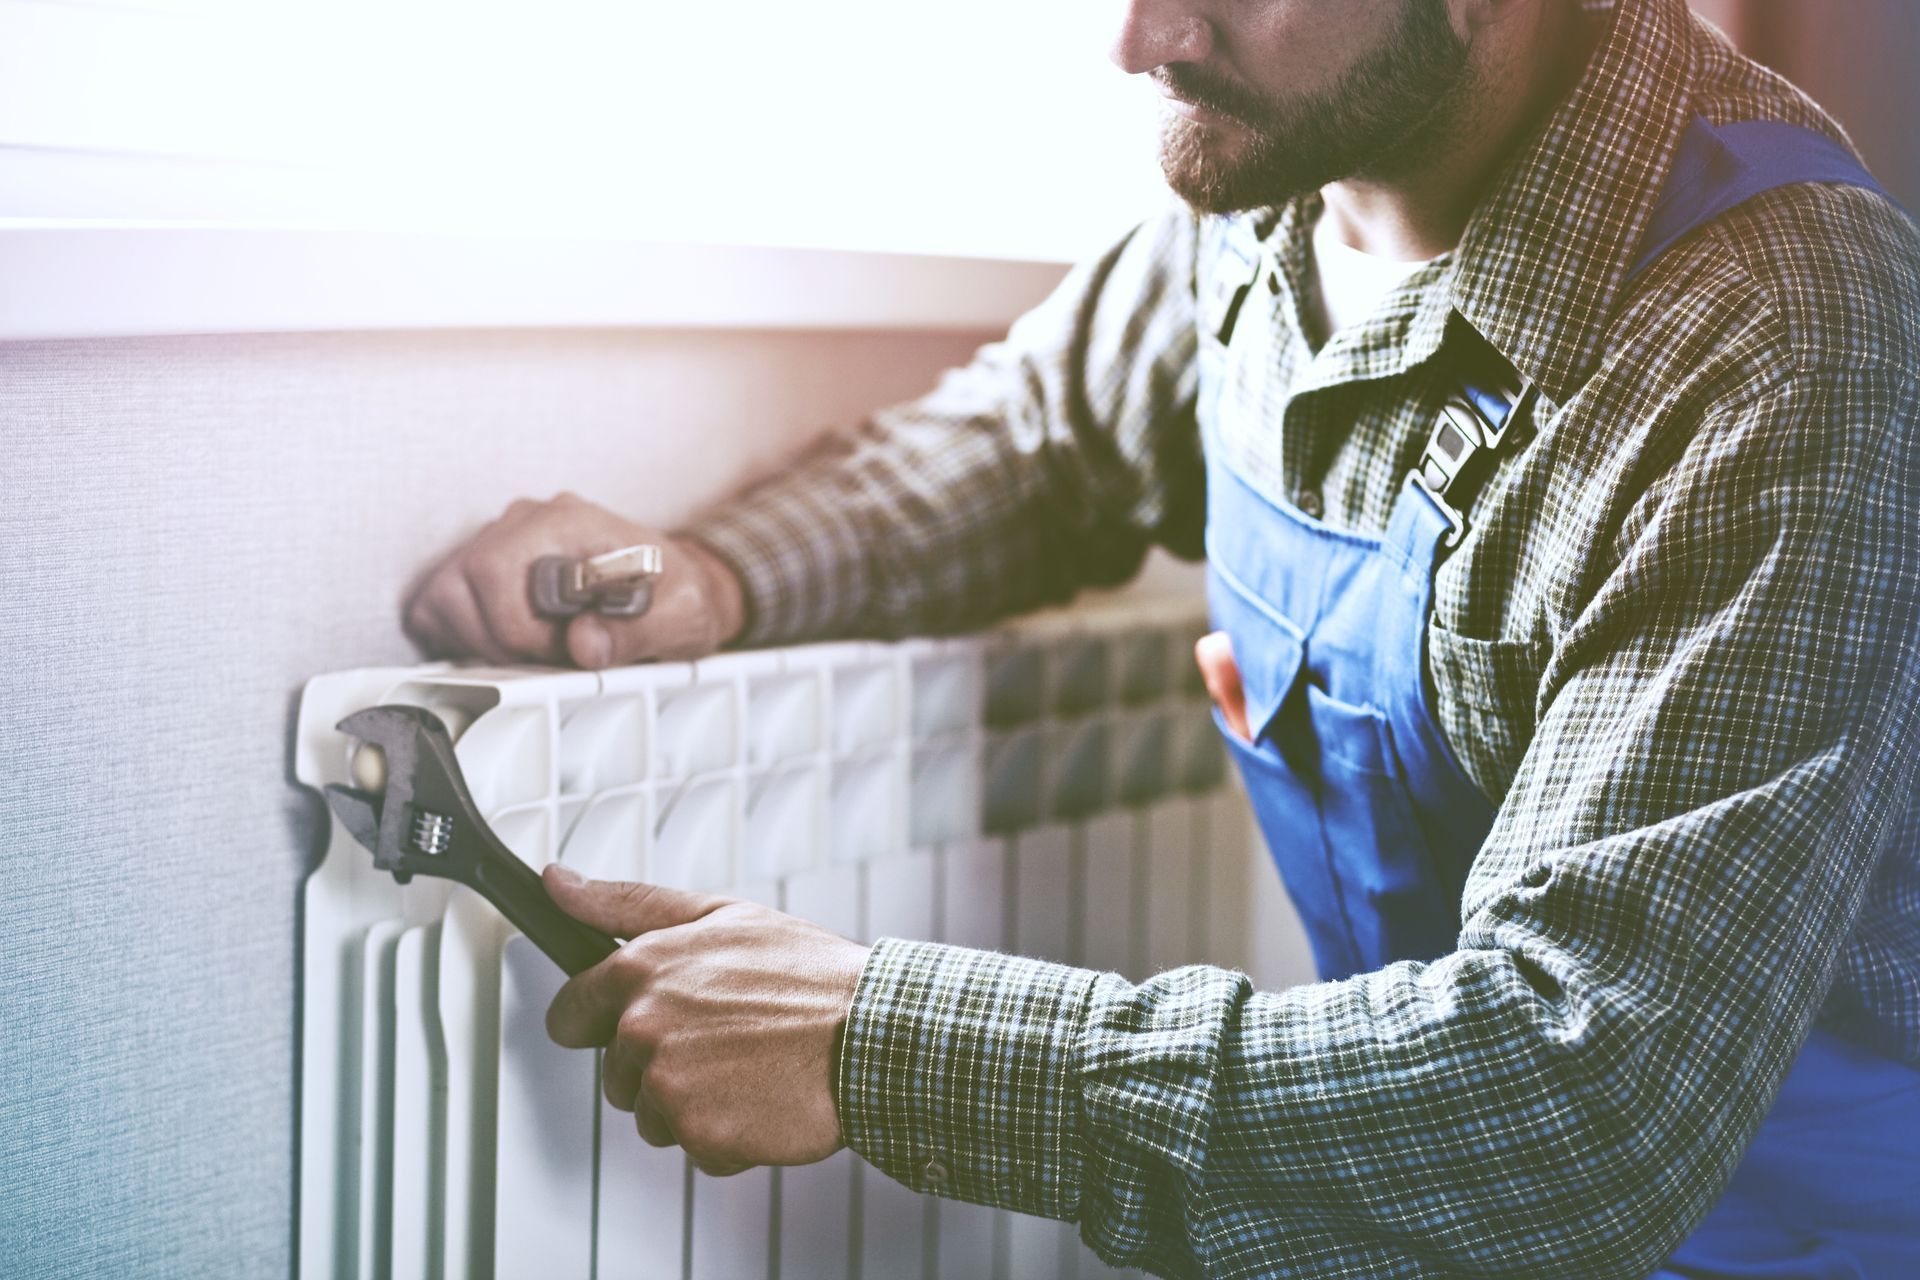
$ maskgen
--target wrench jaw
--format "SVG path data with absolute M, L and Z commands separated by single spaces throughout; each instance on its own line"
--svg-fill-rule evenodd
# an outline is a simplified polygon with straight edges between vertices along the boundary
M 432 854 L 427 848 L 417 848 L 410 834 L 417 828 L 430 835 L 445 829 L 434 821 L 421 822 L 423 816 L 416 811 L 412 821 L 396 824 L 401 839 L 383 839 L 386 812 L 404 816 L 408 806 L 365 790 L 338 784 L 329 784 L 325 789 L 329 807 L 356 840 L 372 853 L 375 868 L 390 873 L 398 883 L 407 884 L 416 873 L 455 879 L 461 878 L 445 854 L 445 843 L 440 841 L 441 855 Z M 431 820 L 442 815 L 423 815 Z
M 330 805 L 350 832 L 372 852 L 375 864 L 404 885 L 417 873 L 471 884 L 474 872 L 472 838 L 488 831 L 462 778 L 445 725 L 432 712 L 416 707 L 393 705 L 364 709 L 340 721 L 337 729 L 378 748 L 385 754 L 387 781 L 382 794 L 334 783 L 326 788 Z
M 378 797 L 364 790 L 339 784 L 328 784 L 325 789 L 327 803 L 337 819 L 362 845 L 374 852 L 376 865 L 380 865 L 379 840 L 380 817 Z
M 569 974 L 583 973 L 616 950 L 617 940 L 570 916 L 549 897 L 539 875 L 499 840 L 482 817 L 465 783 L 446 728 L 433 713 L 407 706 L 381 706 L 357 712 L 340 722 L 338 729 L 385 751 L 386 779 L 383 793 L 337 784 L 327 786 L 329 804 L 349 831 L 373 853 L 375 864 L 404 885 L 415 873 L 455 881 L 477 892 Z

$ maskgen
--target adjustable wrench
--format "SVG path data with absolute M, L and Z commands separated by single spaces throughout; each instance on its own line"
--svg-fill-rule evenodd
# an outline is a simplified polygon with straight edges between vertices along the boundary
M 580 973 L 610 955 L 619 945 L 615 939 L 567 915 L 548 896 L 540 877 L 498 839 L 476 808 L 443 723 L 430 710 L 390 704 L 362 710 L 341 721 L 337 728 L 362 742 L 361 751 L 377 747 L 384 759 L 384 786 L 377 788 L 329 784 L 325 791 L 330 808 L 351 833 L 373 853 L 375 864 L 403 884 L 417 874 L 453 880 L 481 894 L 570 976 Z

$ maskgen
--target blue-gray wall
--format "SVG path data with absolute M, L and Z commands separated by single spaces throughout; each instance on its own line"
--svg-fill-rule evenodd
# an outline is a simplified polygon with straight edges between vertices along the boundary
M 1914 0 L 1748 0 L 1744 37 L 1750 51 L 1795 81 L 1845 124 L 1878 177 L 1909 209 L 1920 213 L 1920 62 L 1920 4 Z
M 0 345 L 0 1276 L 264 1277 L 288 1273 L 292 1243 L 297 892 L 316 849 L 319 803 L 290 782 L 290 720 L 303 679 L 333 668 L 411 660 L 395 622 L 403 586 L 422 564 L 517 495 L 573 488 L 647 519 L 673 520 L 787 449 L 804 430 L 915 391 L 974 344 L 951 336 L 505 333 L 194 338 Z

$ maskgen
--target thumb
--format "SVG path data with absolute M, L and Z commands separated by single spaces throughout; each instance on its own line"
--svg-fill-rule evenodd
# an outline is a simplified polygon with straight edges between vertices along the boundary
M 541 873 L 550 898 L 569 915 L 616 938 L 630 939 L 651 931 L 688 923 L 707 915 L 728 900 L 722 897 L 639 882 L 583 879 L 575 870 L 551 863 Z
M 603 619 L 589 610 L 577 616 L 568 626 L 565 639 L 568 655 L 575 664 L 584 670 L 601 670 L 615 663 L 615 648 L 613 635 Z
M 718 556 L 689 539 L 664 540 L 664 568 L 652 585 L 648 608 L 630 617 L 587 611 L 573 619 L 566 632 L 567 655 L 581 668 L 594 670 L 655 659 L 690 660 L 708 656 L 737 637 L 745 623 L 744 591 L 736 575 Z
M 568 657 L 583 670 L 597 670 L 668 656 L 680 656 L 685 646 L 676 642 L 681 638 L 671 619 L 671 608 L 630 618 L 611 617 L 592 611 L 583 612 L 572 620 L 566 631 L 565 642 Z M 696 654 L 689 651 L 686 656 L 703 656 L 704 652 Z

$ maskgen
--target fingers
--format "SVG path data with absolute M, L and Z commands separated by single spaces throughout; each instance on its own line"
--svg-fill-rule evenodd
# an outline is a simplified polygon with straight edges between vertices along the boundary
M 463 576 L 493 648 L 516 657 L 553 661 L 560 657 L 560 628 L 555 622 L 534 613 L 527 581 L 529 561 L 523 561 L 511 548 L 473 548 L 463 562 Z
M 732 568 L 695 541 L 673 540 L 568 493 L 546 502 L 518 501 L 433 571 L 410 598 L 405 610 L 405 627 L 424 650 L 439 657 L 477 656 L 495 662 L 569 660 L 588 670 L 658 658 L 693 659 L 712 653 L 740 632 L 744 617 L 743 588 Z M 532 566 L 541 556 L 589 556 L 640 543 L 663 544 L 663 568 L 653 585 L 652 606 L 637 618 L 619 618 L 587 612 L 563 624 L 534 613 L 527 579 Z
M 476 579 L 472 563 L 475 550 L 525 521 L 539 505 L 520 499 L 467 543 L 444 560 L 415 587 L 403 611 L 403 626 L 409 636 L 430 656 L 477 657 L 493 662 L 509 662 L 516 654 L 495 635 L 476 587 L 483 584 L 491 590 L 493 579 L 491 572 Z
M 603 1054 L 601 1067 L 602 1093 L 608 1104 L 619 1110 L 636 1111 L 643 1080 L 647 1053 L 645 1045 L 624 1041 L 617 1036 Z
M 623 1018 L 619 1030 L 602 1059 L 602 1092 L 611 1106 L 634 1113 L 636 1131 L 649 1144 L 658 1147 L 678 1146 L 679 1138 L 665 1111 L 647 1087 L 647 1069 L 653 1055 L 653 1041 L 648 1029 L 634 1016 Z
M 588 1048 L 609 1045 L 634 996 L 645 987 L 650 968 L 643 941 L 628 942 L 607 959 L 569 980 L 555 996 L 546 1013 L 546 1027 L 550 1038 L 565 1048 Z M 639 1082 L 637 1073 L 622 1085 L 628 1097 Z M 609 1100 L 620 1106 L 616 1093 L 608 1092 Z
M 602 618 L 592 613 L 584 613 L 570 623 L 566 631 L 565 645 L 569 658 L 575 665 L 587 670 L 599 670 L 625 662 L 639 661 L 639 656 L 627 657 L 621 656 L 615 647 L 613 635 Z M 633 649 L 640 646 L 630 644 L 626 648 Z
M 685 1146 L 666 1103 L 648 1079 L 648 1068 L 653 1058 L 653 1047 L 646 1028 L 623 1021 L 620 1032 L 604 1054 L 602 1064 L 602 1090 L 609 1103 L 617 1109 L 633 1112 L 636 1131 L 643 1140 L 656 1147 Z M 756 1166 L 736 1160 L 731 1152 L 700 1149 L 687 1152 L 699 1170 L 713 1177 L 730 1177 Z
M 528 578 L 534 561 L 545 555 L 586 556 L 641 542 L 660 540 L 657 534 L 565 492 L 546 502 L 516 501 L 433 570 L 414 591 L 403 612 L 407 631 L 430 655 L 450 657 L 477 657 L 496 662 L 561 660 L 565 655 L 565 627 L 534 612 Z
M 409 603 L 404 614 L 404 629 L 429 656 L 475 656 L 491 662 L 509 661 L 507 653 L 496 645 L 464 576 L 455 566 L 444 566 L 434 574 Z
M 666 1118 L 643 1092 L 636 1096 L 636 1104 L 633 1109 L 636 1129 L 643 1140 L 654 1147 L 669 1147 L 678 1145 L 678 1139 Z
M 585 614 L 573 620 L 566 637 L 567 654 L 575 664 L 589 670 L 653 659 L 688 660 L 708 656 L 737 635 L 741 628 L 744 609 L 741 585 L 731 569 L 697 542 L 676 539 L 663 546 L 663 571 L 654 584 L 652 601 L 646 612 L 635 619 Z
M 569 624 L 564 642 L 571 662 L 584 669 L 596 670 L 654 659 L 688 659 L 706 656 L 713 648 L 700 643 L 697 635 L 691 635 L 684 616 L 686 611 L 672 607 L 673 593 L 656 582 L 654 601 L 646 613 L 636 618 L 614 618 L 591 612 L 580 614 Z
M 576 1047 L 602 1045 L 602 1088 L 611 1105 L 633 1109 L 636 1129 L 648 1142 L 680 1145 L 697 1165 L 723 1175 L 744 1164 L 806 1163 L 823 1158 L 844 1144 L 833 1095 L 833 1051 L 868 959 L 868 949 L 789 916 L 741 902 L 620 882 L 589 883 L 549 869 L 546 883 L 558 906 L 617 935 L 639 930 L 611 956 L 570 980 L 556 994 L 546 1014 L 549 1033 L 559 1044 Z
M 1247 713 L 1245 693 L 1229 636 L 1223 631 L 1217 631 L 1201 638 L 1196 644 L 1195 656 L 1208 692 L 1220 709 L 1228 727 L 1244 741 L 1252 741 Z
M 604 1055 L 602 1062 L 602 1092 L 611 1106 L 634 1113 L 636 1131 L 649 1144 L 658 1147 L 678 1146 L 679 1138 L 665 1112 L 647 1088 L 646 1071 L 652 1056 L 652 1042 L 646 1028 L 627 1018 Z
M 648 1089 L 645 1074 L 645 1062 L 651 1055 L 638 1044 L 623 1036 L 609 1049 L 605 1059 L 603 1090 L 614 1107 L 633 1112 L 636 1130 L 642 1139 L 655 1148 L 679 1145 L 679 1138 L 666 1113 Z M 623 1098 L 616 1097 L 616 1090 L 624 1094 Z
M 608 1045 L 638 995 L 648 987 L 661 956 L 651 933 L 700 919 L 733 900 L 632 882 L 578 880 L 577 873 L 550 864 L 543 876 L 552 900 L 569 914 L 613 936 L 629 938 L 612 955 L 565 983 L 546 1011 L 548 1036 L 563 1047 L 584 1048 Z
M 636 938 L 648 932 L 695 921 L 732 900 L 723 897 L 637 882 L 585 880 L 555 863 L 542 872 L 547 891 L 554 902 L 571 916 L 615 937 Z
M 528 550 L 543 543 L 541 505 L 520 500 L 473 538 L 439 573 L 449 581 L 442 589 L 470 601 L 462 616 L 467 625 L 455 637 L 470 648 L 456 650 L 454 655 L 495 653 L 507 660 L 556 660 L 559 655 L 559 627 L 534 613 L 528 586 L 528 572 L 533 559 Z

